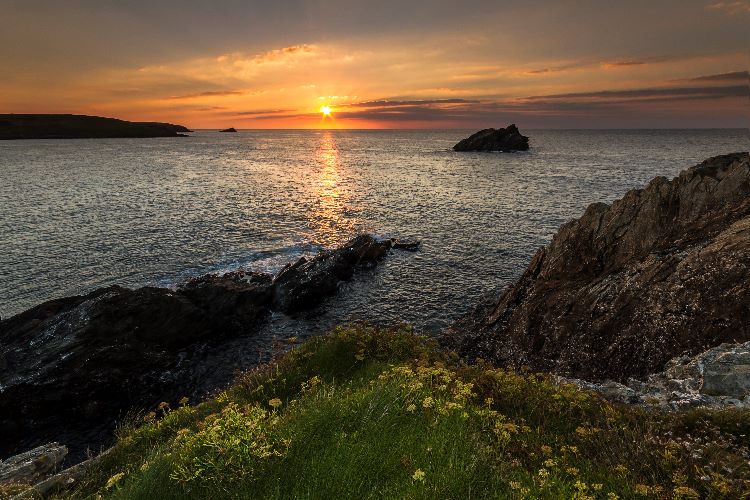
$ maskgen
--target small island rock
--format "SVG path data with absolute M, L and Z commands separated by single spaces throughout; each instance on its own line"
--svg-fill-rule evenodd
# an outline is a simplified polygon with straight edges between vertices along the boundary
M 471 151 L 499 151 L 503 152 L 512 151 L 524 151 L 529 149 L 529 138 L 521 134 L 514 123 L 505 128 L 498 129 L 490 128 L 482 130 L 459 142 L 452 148 L 456 151 L 462 152 Z
M 229 127 L 231 128 L 224 129 L 219 131 L 219 132 L 224 133 L 235 133 L 238 131 L 233 127 Z

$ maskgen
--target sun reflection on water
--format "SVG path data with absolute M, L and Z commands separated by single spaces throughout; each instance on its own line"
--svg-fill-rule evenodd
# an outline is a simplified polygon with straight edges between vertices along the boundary
M 350 205 L 352 194 L 346 182 L 346 167 L 342 165 L 334 134 L 330 132 L 321 133 L 317 156 L 317 170 L 310 187 L 314 190 L 315 201 L 309 213 L 309 219 L 308 223 L 317 242 L 327 246 L 337 243 L 355 232 L 356 218 Z

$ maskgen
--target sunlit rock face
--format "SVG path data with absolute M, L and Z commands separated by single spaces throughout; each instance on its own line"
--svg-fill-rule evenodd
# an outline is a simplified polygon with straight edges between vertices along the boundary
M 456 323 L 445 337 L 445 342 L 465 356 L 485 358 L 516 369 L 524 366 L 579 378 L 625 380 L 658 372 L 670 358 L 684 354 L 692 355 L 725 342 L 747 341 L 750 337 L 750 162 L 745 152 L 711 158 L 670 180 L 658 176 L 646 188 L 630 191 L 613 204 L 591 204 L 582 217 L 562 226 L 547 247 L 540 249 L 521 278 L 496 298 L 480 305 L 477 309 Z
M 505 128 L 496 129 L 492 128 L 482 130 L 459 142 L 452 148 L 456 151 L 464 152 L 471 151 L 503 152 L 518 151 L 524 151 L 529 149 L 529 138 L 521 134 L 514 123 Z

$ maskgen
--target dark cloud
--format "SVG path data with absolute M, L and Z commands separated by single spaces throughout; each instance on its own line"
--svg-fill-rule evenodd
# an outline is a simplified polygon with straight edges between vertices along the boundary
M 389 108 L 407 106 L 424 106 L 450 104 L 458 104 L 477 103 L 481 101 L 466 99 L 455 98 L 453 99 L 416 100 L 401 101 L 403 100 L 383 100 L 365 101 L 344 105 L 344 107 L 382 108 Z
M 680 80 L 678 81 L 701 82 L 747 82 L 749 77 L 748 71 L 737 71 L 735 72 L 731 72 L 719 74 L 701 76 L 684 80 Z
M 652 98 L 663 99 L 669 99 L 678 97 L 713 98 L 748 96 L 748 85 L 739 85 L 737 86 L 693 87 L 676 87 L 623 90 L 607 90 L 591 92 L 568 93 L 525 97 L 524 100 L 532 101 L 537 100 L 569 100 L 592 99 L 648 99 Z

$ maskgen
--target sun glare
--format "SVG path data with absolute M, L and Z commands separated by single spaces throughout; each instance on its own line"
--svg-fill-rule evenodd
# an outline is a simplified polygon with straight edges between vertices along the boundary
M 325 116 L 323 117 L 327 117 L 331 116 L 332 111 L 331 107 L 326 105 L 327 106 L 323 106 L 320 108 L 320 112 Z

